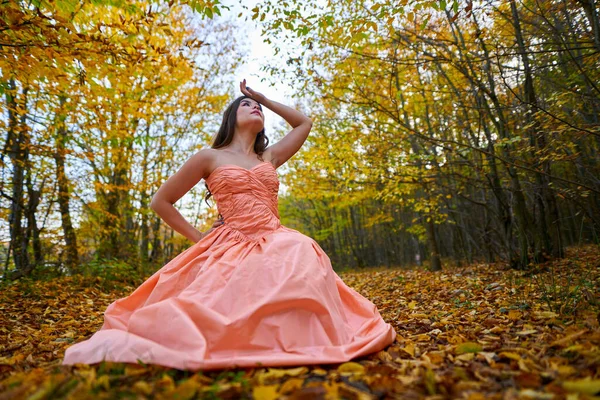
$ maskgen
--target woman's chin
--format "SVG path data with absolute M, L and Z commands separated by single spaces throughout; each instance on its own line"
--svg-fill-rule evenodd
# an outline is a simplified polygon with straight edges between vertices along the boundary
M 240 129 L 246 131 L 256 132 L 257 134 L 263 130 L 264 128 L 264 124 L 262 120 L 247 120 L 237 124 L 239 130 Z

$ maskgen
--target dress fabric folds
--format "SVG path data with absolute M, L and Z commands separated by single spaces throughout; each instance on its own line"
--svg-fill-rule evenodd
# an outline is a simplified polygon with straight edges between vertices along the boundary
M 278 191 L 280 183 L 274 165 L 265 161 L 249 169 L 229 164 L 216 168 L 206 180 L 225 223 L 215 228 L 201 240 L 176 256 L 126 297 L 116 300 L 105 309 L 103 326 L 92 337 L 67 348 L 62 364 L 92 364 L 104 361 L 155 364 L 182 370 L 210 370 L 241 367 L 286 366 L 340 363 L 381 350 L 394 342 L 397 333 L 390 324 L 385 322 L 374 304 L 344 283 L 333 269 L 329 258 L 314 239 L 281 224 L 278 211 Z

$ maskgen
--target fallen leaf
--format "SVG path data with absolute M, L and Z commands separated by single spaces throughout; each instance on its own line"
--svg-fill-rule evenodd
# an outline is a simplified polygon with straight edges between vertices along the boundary
M 479 352 L 483 350 L 481 345 L 477 343 L 473 342 L 466 342 L 457 346 L 455 350 L 455 354 L 474 353 L 475 353 Z
M 282 394 L 287 394 L 300 389 L 302 386 L 304 382 L 304 380 L 299 378 L 290 378 L 283 383 L 279 391 Z
M 254 386 L 252 392 L 254 399 L 269 400 L 274 400 L 280 397 L 280 396 L 277 390 L 278 385 L 260 385 L 258 386 Z
M 522 313 L 517 310 L 510 310 L 508 314 L 508 318 L 513 321 L 516 321 L 520 319 L 522 315 Z
M 534 313 L 534 316 L 539 319 L 546 319 L 557 318 L 559 315 L 557 313 L 548 311 L 539 311 Z
M 144 381 L 138 381 L 133 384 L 132 388 L 133 388 L 135 392 L 146 395 L 150 395 L 153 391 L 153 387 L 151 385 Z
M 525 330 L 517 332 L 515 333 L 520 336 L 524 336 L 531 335 L 537 332 L 537 330 L 533 329 L 529 329 L 531 330 Z
M 360 373 L 364 373 L 364 366 L 358 363 L 354 362 L 347 362 L 340 365 L 337 370 L 340 372 Z
M 570 392 L 576 392 L 591 395 L 595 395 L 600 394 L 600 379 L 592 379 L 588 377 L 588 378 L 577 380 L 567 381 L 563 382 L 562 387 L 563 385 L 564 389 Z
M 273 368 L 269 368 L 268 371 L 255 374 L 258 380 L 261 385 L 269 380 L 274 379 L 278 379 L 287 376 L 298 376 L 306 373 L 309 371 L 307 367 L 301 366 L 303 367 L 291 368 L 287 369 Z
M 566 336 L 562 338 L 552 342 L 549 346 L 550 347 L 567 345 L 587 332 L 587 329 L 585 329 Z

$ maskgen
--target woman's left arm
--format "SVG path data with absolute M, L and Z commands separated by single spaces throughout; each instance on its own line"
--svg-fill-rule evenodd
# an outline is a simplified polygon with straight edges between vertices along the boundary
M 292 130 L 276 143 L 268 147 L 266 151 L 271 153 L 270 157 L 278 166 L 284 163 L 296 153 L 301 147 L 305 141 L 312 127 L 312 120 L 297 110 L 285 105 L 267 98 L 263 95 L 253 90 L 246 86 L 246 81 L 240 82 L 240 88 L 243 94 L 254 99 L 258 102 L 283 118 L 292 126 Z

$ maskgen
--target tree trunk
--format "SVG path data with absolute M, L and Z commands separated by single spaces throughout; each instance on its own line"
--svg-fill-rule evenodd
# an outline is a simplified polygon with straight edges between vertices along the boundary
M 31 171 L 28 171 L 26 180 L 26 184 L 28 191 L 28 199 L 26 216 L 28 222 L 26 234 L 27 238 L 26 243 L 31 239 L 33 247 L 34 258 L 34 262 L 30 269 L 32 270 L 37 266 L 42 265 L 43 259 L 42 248 L 40 238 L 40 230 L 37 225 L 36 215 L 36 211 L 40 201 L 41 193 L 41 189 L 39 190 L 34 189 L 31 179 Z
M 56 149 L 54 156 L 56 167 L 58 190 L 58 199 L 59 209 L 61 216 L 61 223 L 64 237 L 66 258 L 65 264 L 70 272 L 74 272 L 77 267 L 79 259 L 76 234 L 72 224 L 70 213 L 70 196 L 69 183 L 65 169 L 65 149 L 68 138 L 67 137 L 68 133 L 65 124 L 66 115 L 64 113 L 65 96 L 60 95 L 60 113 L 57 117 L 57 134 L 55 140 Z
M 438 271 L 442 270 L 441 261 L 435 229 L 435 226 L 432 218 L 430 217 L 428 222 L 426 222 L 427 233 L 428 245 L 430 253 L 430 271 Z
M 24 179 L 28 161 L 29 135 L 26 119 L 27 96 L 28 88 L 24 88 L 21 105 L 18 100 L 18 90 L 15 80 L 11 77 L 6 94 L 6 99 L 8 111 L 8 130 L 6 147 L 13 166 L 12 183 L 12 195 L 9 219 L 9 229 L 15 269 L 11 274 L 11 279 L 17 279 L 30 273 L 32 268 L 27 250 L 27 237 L 25 229 L 22 224 L 22 219 L 24 215 Z M 18 110 L 22 113 L 20 122 Z
M 550 163 L 547 157 L 543 157 L 544 161 L 540 162 L 534 161 L 534 169 L 543 171 L 545 173 L 536 173 L 537 186 L 534 195 L 537 204 L 539 237 L 543 240 L 537 246 L 543 246 L 544 251 L 549 255 L 555 258 L 561 258 L 565 255 L 561 240 L 560 219 L 556 199 L 554 193 L 550 187 L 551 183 L 548 177 L 550 173 Z M 538 160 L 541 152 L 545 152 L 547 140 L 545 133 L 534 118 L 538 110 L 538 104 L 533 83 L 533 76 L 522 33 L 519 14 L 514 0 L 510 0 L 516 39 L 524 68 L 525 80 L 525 98 L 527 110 L 525 114 L 525 120 L 527 124 L 531 143 L 537 151 L 532 155 L 534 160 Z

